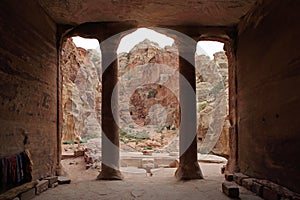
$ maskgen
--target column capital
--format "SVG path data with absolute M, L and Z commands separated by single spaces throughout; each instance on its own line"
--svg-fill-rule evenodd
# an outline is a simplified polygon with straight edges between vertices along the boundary
M 205 26 L 185 25 L 178 25 L 174 26 L 159 26 L 162 28 L 156 28 L 152 29 L 155 30 L 159 32 L 167 35 L 174 38 L 174 34 L 170 31 L 169 33 L 168 29 L 180 32 L 180 33 L 184 34 L 193 39 L 197 42 L 200 40 L 214 40 L 222 42 L 225 42 L 231 40 L 232 38 L 236 38 L 236 34 L 237 30 L 236 26 L 232 26 L 228 27 L 222 26 L 214 27 L 216 26 Z
M 136 21 L 125 21 L 123 22 L 105 22 L 99 23 L 99 28 L 100 26 L 101 31 L 99 31 L 97 35 L 99 40 L 102 41 L 104 41 L 111 37 L 116 36 L 116 37 L 114 38 L 117 40 L 121 40 L 121 38 L 128 34 L 129 34 L 137 29 L 137 25 Z M 117 36 L 115 35 L 119 35 Z
M 193 54 L 193 57 L 196 51 L 197 46 L 197 42 L 193 40 L 185 40 L 181 38 L 175 38 L 175 41 L 174 42 L 178 49 L 179 54 L 183 53 L 188 54 L 186 53 Z

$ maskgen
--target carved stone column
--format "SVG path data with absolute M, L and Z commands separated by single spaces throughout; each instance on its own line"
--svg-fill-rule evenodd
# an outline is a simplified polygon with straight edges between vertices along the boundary
M 100 174 L 97 176 L 97 180 L 121 180 L 123 177 L 119 169 L 120 156 L 119 153 L 119 133 L 118 120 L 119 116 L 118 109 L 118 88 L 116 88 L 118 80 L 118 71 L 117 48 L 122 37 L 136 30 L 137 25 L 136 21 L 124 21 L 120 22 L 91 22 L 82 24 L 73 28 L 67 27 L 63 27 L 63 37 L 81 36 L 87 38 L 97 38 L 100 43 L 100 45 L 102 56 L 102 101 L 101 105 L 102 147 L 102 166 Z
M 118 122 L 119 118 L 118 107 L 118 90 L 117 86 L 118 78 L 118 67 L 117 50 L 119 43 L 123 36 L 134 31 L 135 23 L 128 21 L 130 22 L 110 22 L 98 24 L 91 24 L 95 27 L 97 38 L 101 41 L 100 45 L 102 56 L 102 102 L 101 106 L 102 146 L 102 160 L 101 171 L 96 180 L 121 180 L 123 177 L 119 169 L 120 162 L 119 145 L 119 131 Z
M 99 180 L 120 180 L 123 178 L 119 170 L 119 128 L 117 124 L 119 115 L 118 114 L 118 88 L 115 87 L 118 81 L 118 67 L 117 52 L 116 52 L 119 42 L 118 40 L 111 40 L 100 44 L 101 51 L 102 55 L 102 68 L 103 72 L 102 77 L 102 123 L 102 165 L 101 171 L 97 178 Z M 114 89 L 116 91 L 113 93 Z
M 179 82 L 179 92 L 181 111 L 181 121 L 180 125 L 179 134 L 180 159 L 179 166 L 175 174 L 176 178 L 180 180 L 198 179 L 202 179 L 203 177 L 200 167 L 198 163 L 197 154 L 197 132 L 196 134 L 197 126 L 196 101 L 196 85 L 195 64 L 195 60 L 196 42 L 176 41 L 179 53 L 179 71 L 182 77 L 180 77 Z M 187 84 L 190 85 L 188 90 Z

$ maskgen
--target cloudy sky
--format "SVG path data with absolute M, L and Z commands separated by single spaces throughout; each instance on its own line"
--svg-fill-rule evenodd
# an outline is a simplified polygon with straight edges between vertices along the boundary
M 142 41 L 146 39 L 146 38 L 157 43 L 162 47 L 169 45 L 171 46 L 174 41 L 173 39 L 149 29 L 142 28 L 126 36 L 121 40 L 117 53 L 125 52 L 129 52 L 135 45 Z M 212 58 L 214 53 L 223 50 L 223 43 L 208 41 L 202 41 L 198 43 L 197 48 L 197 54 L 203 54 L 203 53 L 201 49 L 205 50 L 203 51 Z M 77 47 L 82 47 L 86 49 L 96 49 L 99 45 L 98 41 L 95 39 L 86 39 L 78 37 L 73 37 L 73 40 Z

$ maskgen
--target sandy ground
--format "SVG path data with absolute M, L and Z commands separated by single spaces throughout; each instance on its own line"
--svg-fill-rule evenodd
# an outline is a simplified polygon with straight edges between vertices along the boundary
M 153 170 L 153 176 L 147 176 L 145 170 L 131 167 L 132 168 L 122 168 L 121 170 L 124 176 L 124 180 L 120 181 L 99 181 L 95 179 L 99 172 L 95 169 L 85 169 L 85 164 L 82 157 L 63 160 L 62 164 L 70 179 L 72 184 L 60 185 L 56 188 L 50 189 L 35 197 L 34 200 L 46 200 L 50 199 L 61 200 L 68 200 L 81 199 L 88 200 L 101 199 L 106 200 L 110 199 L 115 200 L 131 200 L 135 199 L 148 200 L 166 200 L 170 199 L 175 200 L 191 200 L 195 199 L 200 200 L 225 200 L 230 199 L 221 192 L 221 185 L 224 180 L 223 175 L 219 172 L 223 164 L 204 163 L 200 163 L 201 168 L 205 179 L 201 180 L 183 181 L 177 181 L 174 176 L 175 168 L 162 168 Z M 240 188 L 240 199 L 245 200 L 252 200 L 261 199 L 243 188 Z

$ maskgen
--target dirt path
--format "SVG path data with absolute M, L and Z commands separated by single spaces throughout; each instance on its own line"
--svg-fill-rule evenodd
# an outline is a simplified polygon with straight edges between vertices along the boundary
M 145 172 L 132 168 L 122 168 L 122 172 L 125 177 L 123 181 L 97 181 L 95 179 L 98 174 L 98 170 L 92 169 L 86 170 L 84 162 L 82 157 L 79 158 L 63 160 L 62 164 L 72 180 L 71 184 L 67 185 L 60 185 L 56 188 L 50 189 L 34 198 L 34 200 L 46 200 L 50 199 L 61 200 L 73 200 L 78 199 L 91 200 L 96 199 L 111 200 L 129 200 L 133 199 L 150 200 L 166 200 L 170 199 L 175 200 L 186 200 L 200 199 L 207 200 L 226 200 L 230 199 L 223 194 L 221 190 L 221 184 L 224 179 L 220 172 L 221 164 L 201 163 L 201 168 L 206 179 L 182 182 L 184 181 L 177 181 L 174 177 L 175 169 L 163 168 L 157 170 L 153 170 L 153 177 L 147 176 Z M 251 200 L 260 199 L 260 198 L 247 191 L 242 188 L 240 196 L 242 200 Z

